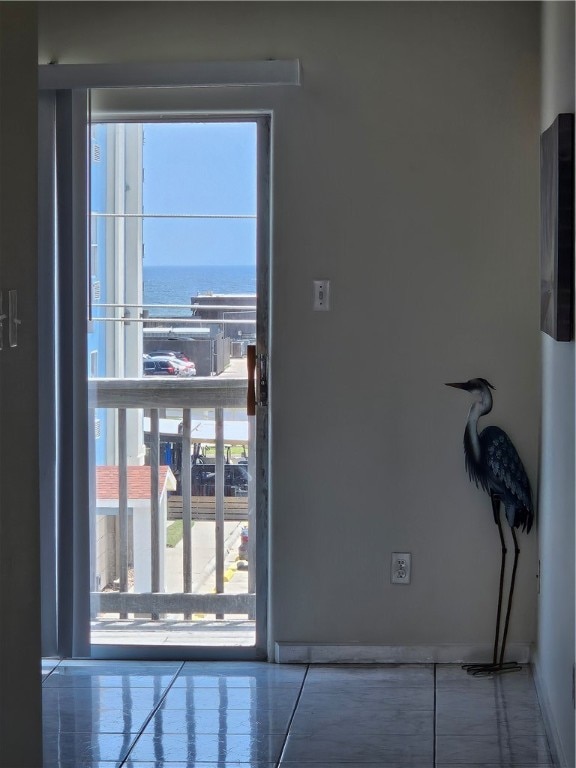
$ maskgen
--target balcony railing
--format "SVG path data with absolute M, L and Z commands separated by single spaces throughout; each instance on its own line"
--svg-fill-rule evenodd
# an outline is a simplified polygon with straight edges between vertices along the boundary
M 225 594 L 225 521 L 244 519 L 251 534 L 255 531 L 254 455 L 253 426 L 248 418 L 248 494 L 234 499 L 225 496 L 225 445 L 230 443 L 224 432 L 224 408 L 246 408 L 247 380 L 233 378 L 171 379 L 150 378 L 138 379 L 90 379 L 89 384 L 89 404 L 92 409 L 112 409 L 117 413 L 114 431 L 117 437 L 118 475 L 117 542 L 118 589 L 114 591 L 95 591 L 91 593 L 92 615 L 113 614 L 126 619 L 129 614 L 146 615 L 157 621 L 166 614 L 182 615 L 185 620 L 190 620 L 194 614 L 215 614 L 217 619 L 229 615 L 243 615 L 254 619 L 255 605 L 255 536 L 250 534 L 248 544 L 248 591 L 242 594 Z M 145 410 L 149 418 L 150 513 L 149 593 L 132 591 L 129 581 L 130 556 L 133 551 L 130 522 L 128 470 L 128 415 L 133 408 L 143 420 Z M 180 490 L 169 505 L 181 514 L 183 531 L 182 564 L 182 592 L 163 592 L 164 575 L 162 571 L 166 508 L 160 502 L 160 409 L 182 409 L 181 430 L 175 439 L 182 445 L 181 456 Z M 213 496 L 198 497 L 193 495 L 192 482 L 193 446 L 197 442 L 192 433 L 192 409 L 214 409 L 215 478 Z M 214 565 L 215 592 L 211 594 L 194 593 L 192 579 L 192 528 L 194 520 L 214 520 Z

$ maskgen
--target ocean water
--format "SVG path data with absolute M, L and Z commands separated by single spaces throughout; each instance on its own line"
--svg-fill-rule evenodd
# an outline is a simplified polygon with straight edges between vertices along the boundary
M 193 297 L 200 293 L 209 293 L 240 294 L 256 292 L 256 270 L 254 266 L 208 266 L 143 266 L 143 299 L 145 304 L 183 304 L 189 306 Z M 189 317 L 189 310 L 171 310 L 170 315 Z M 150 316 L 159 316 L 166 315 L 167 310 L 157 309 L 150 309 Z

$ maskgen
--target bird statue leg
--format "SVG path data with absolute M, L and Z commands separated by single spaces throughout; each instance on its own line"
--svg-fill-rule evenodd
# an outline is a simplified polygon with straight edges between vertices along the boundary
M 504 662 L 505 651 L 512 605 L 518 561 L 520 552 L 514 528 L 511 526 L 511 532 L 514 543 L 514 559 L 507 604 L 503 634 L 499 656 L 497 652 L 503 587 L 503 567 L 501 573 L 499 599 L 496 634 L 494 650 L 494 660 L 492 664 L 466 665 L 467 673 L 475 676 L 482 677 L 511 672 L 520 671 L 523 667 L 514 661 Z M 503 549 L 502 554 L 502 563 L 504 563 L 505 555 L 505 548 L 502 527 L 499 519 L 499 532 Z
M 500 512 L 500 497 L 491 491 L 490 496 L 495 523 L 497 524 L 501 546 L 501 564 L 499 582 L 499 589 L 494 643 L 492 664 L 467 664 L 462 666 L 468 673 L 475 676 L 489 674 L 498 666 L 498 648 L 500 633 L 501 615 L 505 569 L 507 549 L 502 528 Z
M 511 578 L 505 622 L 502 642 L 497 672 L 504 672 L 521 670 L 521 666 L 516 662 L 510 662 L 504 663 L 504 658 L 511 611 L 516 575 L 518 561 L 520 552 L 514 527 L 510 527 L 514 543 L 515 550 L 513 568 Z
M 499 589 L 497 613 L 496 626 L 493 653 L 493 664 L 496 665 L 497 661 L 497 650 L 500 632 L 501 613 L 506 559 L 507 550 L 504 538 L 500 514 L 500 498 L 494 494 L 490 494 L 494 513 L 498 529 L 501 545 L 501 565 L 499 583 Z

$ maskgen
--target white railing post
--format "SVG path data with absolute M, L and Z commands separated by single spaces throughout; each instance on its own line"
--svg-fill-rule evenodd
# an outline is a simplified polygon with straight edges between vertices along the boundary
M 183 540 L 183 592 L 192 593 L 192 532 L 191 509 L 191 412 L 189 408 L 183 408 L 183 415 L 181 478 L 182 510 Z M 192 617 L 191 613 L 184 613 L 184 619 L 189 621 Z
M 151 478 L 151 497 L 150 501 L 151 523 L 151 593 L 160 593 L 160 555 L 159 548 L 161 540 L 160 531 L 159 482 L 159 412 L 157 408 L 152 408 L 151 413 L 150 456 Z M 159 620 L 159 614 L 152 612 L 151 620 Z
M 127 414 L 125 408 L 119 408 L 118 413 L 118 457 L 119 507 L 118 528 L 119 588 L 120 592 L 128 592 L 128 561 L 129 557 L 128 534 L 128 500 L 127 457 Z M 123 619 L 127 618 L 127 614 L 121 613 L 119 618 Z
M 224 409 L 220 407 L 215 407 L 215 446 L 216 450 L 215 463 L 215 527 L 216 581 L 215 590 L 217 594 L 224 593 L 224 487 L 225 483 L 224 454 Z M 223 614 L 217 614 L 215 618 L 223 618 Z

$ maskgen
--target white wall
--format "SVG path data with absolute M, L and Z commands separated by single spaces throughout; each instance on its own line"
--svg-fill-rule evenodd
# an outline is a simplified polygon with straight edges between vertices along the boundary
M 539 5 L 535 3 L 99 3 L 39 3 L 40 61 L 76 62 L 223 59 L 301 58 L 304 82 L 300 89 L 231 90 L 187 95 L 188 103 L 198 108 L 259 106 L 274 108 L 274 234 L 273 247 L 271 569 L 272 641 L 398 644 L 403 646 L 492 643 L 500 547 L 487 496 L 470 485 L 464 471 L 462 437 L 468 406 L 466 394 L 445 388 L 442 383 L 482 375 L 497 385 L 495 411 L 488 420 L 509 430 L 536 484 L 539 412 L 538 170 L 539 132 Z M 536 622 L 536 532 L 521 538 L 522 551 L 510 641 L 533 642 Z M 413 584 L 407 588 L 389 585 L 389 557 L 394 549 L 413 553 Z M 311 312 L 311 280 L 331 278 L 334 304 L 331 313 Z
M 542 334 L 542 407 L 539 530 L 541 574 L 536 661 L 537 679 L 561 765 L 574 766 L 574 712 L 572 702 L 572 666 L 574 662 L 574 567 L 574 343 L 558 343 L 547 335 Z M 542 96 L 541 129 L 546 130 L 560 112 L 574 112 L 574 4 L 565 2 L 545 2 L 542 7 Z

